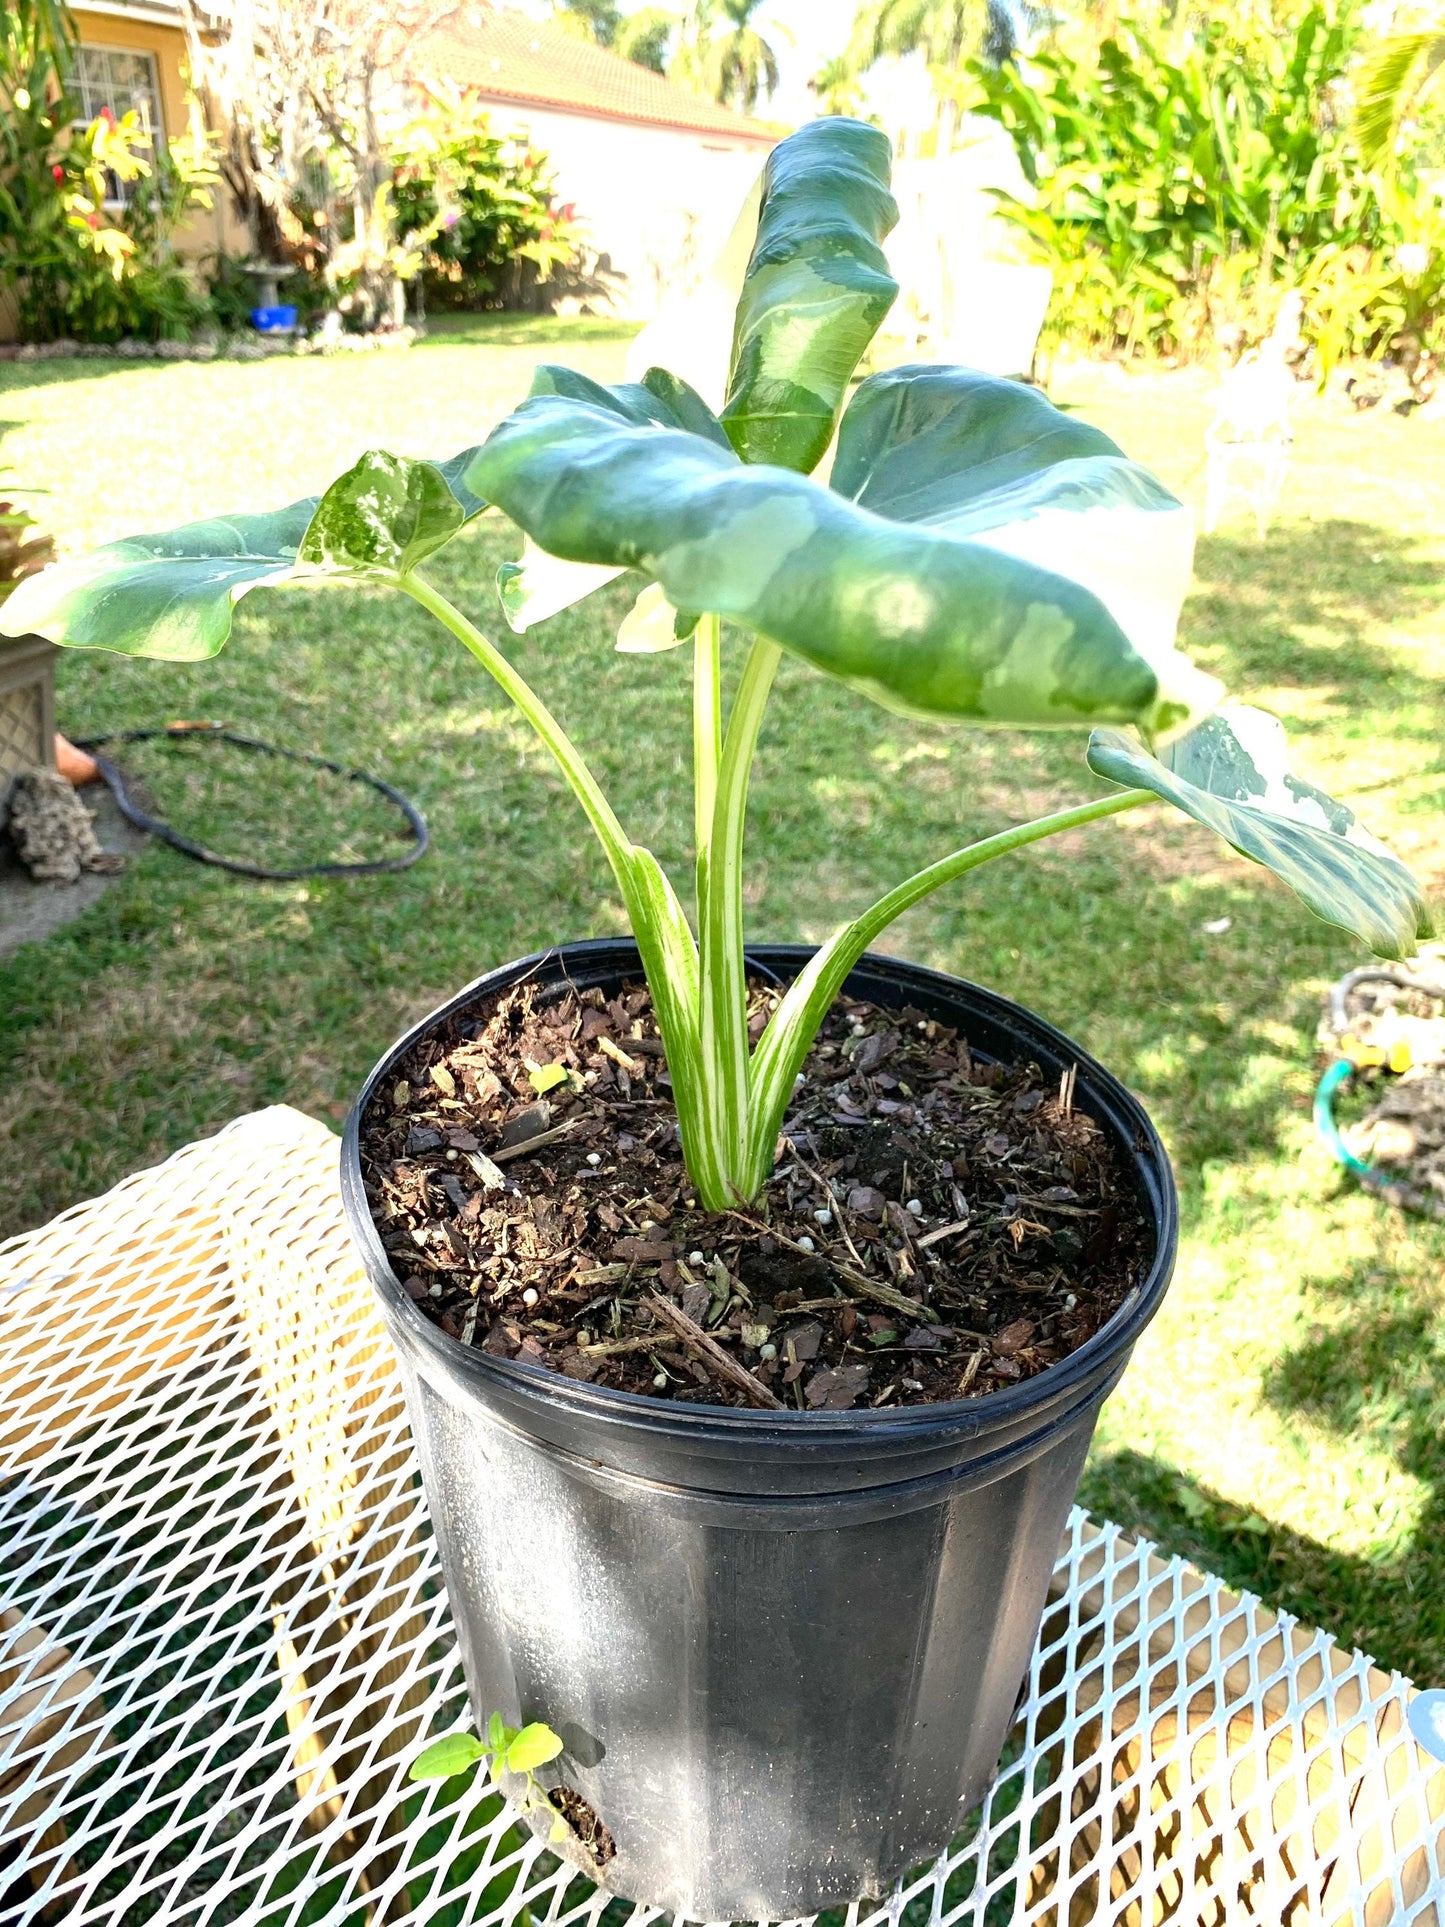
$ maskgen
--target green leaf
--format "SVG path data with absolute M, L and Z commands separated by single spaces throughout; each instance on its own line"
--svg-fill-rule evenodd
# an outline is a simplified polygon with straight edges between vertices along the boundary
M 549 1091 L 569 1081 L 569 1074 L 565 1066 L 555 1062 L 528 1069 L 528 1079 L 535 1091 L 540 1095 L 544 1095 Z
M 561 396 L 597 406 L 636 426 L 678 427 L 726 451 L 731 448 L 720 421 L 689 385 L 663 369 L 648 369 L 641 382 L 607 388 L 576 372 L 544 363 L 534 374 L 531 394 Z M 527 540 L 521 561 L 501 564 L 495 580 L 508 625 L 518 634 L 581 600 L 623 573 L 622 565 L 575 563 L 554 556 Z
M 0 611 L 0 634 L 38 633 L 57 643 L 181 661 L 201 660 L 217 654 L 231 634 L 233 605 L 254 588 L 395 574 L 413 567 L 486 506 L 463 479 L 477 451 L 469 448 L 440 466 L 375 453 L 365 456 L 319 498 L 309 497 L 272 513 L 206 520 L 161 534 L 135 536 L 52 566 L 22 583 Z
M 16 635 L 35 632 L 59 644 L 107 649 L 130 655 L 194 662 L 217 654 L 230 634 L 233 604 L 252 589 L 293 581 L 299 573 L 296 554 L 317 503 L 313 497 L 272 513 L 202 521 L 165 534 L 136 536 L 55 564 L 21 583 L 0 610 L 0 633 Z
M 1393 148 L 1405 118 L 1434 74 L 1445 62 L 1445 33 L 1436 28 L 1417 29 L 1380 40 L 1364 56 L 1354 74 L 1355 108 L 1353 130 L 1360 157 L 1367 168 L 1389 163 L 1393 158 Z
M 890 153 L 887 139 L 875 128 L 841 117 L 812 121 L 773 150 L 765 169 L 756 237 L 738 304 L 723 424 L 742 459 L 811 472 L 826 451 L 853 372 L 898 292 L 880 245 L 898 218 L 889 185 Z
M 468 484 L 515 519 L 535 544 L 570 563 L 642 570 L 675 609 L 727 615 L 880 701 L 922 715 L 1017 726 L 1136 722 L 1158 734 L 1212 708 L 1220 690 L 1169 646 L 1191 552 L 1188 516 L 1165 490 L 1097 433 L 1068 422 L 1040 396 L 1007 381 L 928 366 L 863 383 L 843 425 L 838 454 L 852 499 L 783 467 L 747 466 L 713 439 L 642 419 L 630 394 L 580 382 L 533 396 L 495 430 L 467 472 Z
M 500 1754 L 505 1748 L 513 1734 L 513 1729 L 508 1728 L 499 1712 L 493 1712 L 488 1723 L 488 1743 L 491 1751 Z
M 410 1764 L 407 1775 L 412 1781 L 449 1778 L 465 1772 L 488 1752 L 488 1748 L 471 1733 L 457 1732 L 443 1737 L 425 1748 Z
M 545 1724 L 534 1722 L 522 1728 L 510 1742 L 506 1749 L 505 1764 L 510 1771 L 517 1773 L 528 1773 L 557 1757 L 565 1749 L 563 1740 Z
M 928 365 L 891 370 L 861 383 L 841 425 L 830 485 L 839 494 L 890 519 L 974 542 L 1066 579 L 1096 596 L 1159 679 L 1161 705 L 1153 729 L 1160 734 L 1213 707 L 1223 690 L 1173 647 L 1178 618 L 1193 572 L 1193 519 L 1188 509 L 1100 430 L 1060 411 L 1037 389 L 962 368 Z
M 1123 786 L 1151 790 L 1224 838 L 1241 854 L 1271 869 L 1323 920 L 1356 935 L 1378 956 L 1400 960 L 1415 953 L 1417 940 L 1431 935 L 1431 917 L 1411 872 L 1360 826 L 1350 809 L 1289 772 L 1284 730 L 1276 719 L 1254 708 L 1230 705 L 1156 756 L 1114 731 L 1095 732 L 1086 759 L 1096 773 Z
M 438 466 L 372 450 L 326 490 L 302 539 L 297 560 L 326 572 L 360 577 L 375 573 L 398 577 L 410 571 L 452 538 L 468 519 L 468 513 Z M 483 506 L 468 490 L 473 515 Z

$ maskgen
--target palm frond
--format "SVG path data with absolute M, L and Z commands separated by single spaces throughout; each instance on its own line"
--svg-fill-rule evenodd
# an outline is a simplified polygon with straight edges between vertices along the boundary
M 1353 130 L 1358 153 L 1368 168 L 1390 160 L 1404 120 L 1445 59 L 1445 30 L 1418 30 L 1384 39 L 1368 52 L 1357 70 Z

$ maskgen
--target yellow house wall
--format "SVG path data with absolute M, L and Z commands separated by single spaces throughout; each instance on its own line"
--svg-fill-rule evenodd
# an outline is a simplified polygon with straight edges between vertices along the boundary
M 152 54 L 155 60 L 164 137 L 184 133 L 187 123 L 187 47 L 184 32 L 179 28 L 76 6 L 73 12 L 81 44 Z M 213 190 L 214 209 L 197 211 L 175 232 L 175 247 L 181 256 L 192 261 L 219 251 L 243 255 L 249 252 L 249 240 L 242 225 L 236 221 L 224 188 Z M 14 339 L 13 304 L 0 300 L 0 342 Z
M 164 135 L 169 138 L 185 132 L 188 115 L 187 91 L 188 81 L 187 44 L 183 29 L 114 13 L 93 11 L 82 6 L 72 8 L 81 44 L 149 53 L 155 58 Z M 181 255 L 192 258 L 220 251 L 248 253 L 247 236 L 230 208 L 224 188 L 213 192 L 215 207 L 209 212 L 200 209 L 175 233 L 175 244 Z

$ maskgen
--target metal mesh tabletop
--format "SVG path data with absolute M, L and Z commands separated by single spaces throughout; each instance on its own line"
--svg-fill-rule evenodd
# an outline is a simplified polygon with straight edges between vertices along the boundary
M 410 1785 L 405 1762 L 427 1736 L 467 1720 L 462 1681 L 392 1357 L 340 1216 L 334 1136 L 296 1111 L 262 1111 L 0 1250 L 0 1922 L 378 1924 L 649 1922 L 658 1915 L 589 1887 L 476 1781 Z M 1058 1560 L 1054 1591 L 996 1784 L 947 1853 L 876 1902 L 828 1918 L 848 1927 L 1189 1922 L 1445 1924 L 1445 1779 L 1404 1728 L 1411 1686 L 1332 1642 L 1076 1510 Z

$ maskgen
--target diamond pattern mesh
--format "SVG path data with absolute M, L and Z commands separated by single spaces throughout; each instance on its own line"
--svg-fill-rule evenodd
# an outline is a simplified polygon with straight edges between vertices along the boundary
M 282 1107 L 256 1114 L 0 1250 L 0 1921 L 368 1926 L 405 1921 L 436 1927 L 644 1926 L 661 1916 L 591 1889 L 477 1784 L 408 1785 L 404 1762 L 427 1735 L 466 1718 L 461 1676 L 390 1351 L 347 1241 L 336 1189 L 337 1141 L 315 1121 Z M 947 1853 L 886 1897 L 829 1918 L 838 1927 L 965 1927 L 1348 1922 L 1445 1926 L 1445 1781 L 1404 1730 L 1407 1682 L 1075 1511 L 1020 1710 L 994 1788 Z
M 35 767 L 46 761 L 42 736 L 42 709 L 39 682 L 0 691 L 0 788 L 4 787 L 8 779 L 22 770 Z

